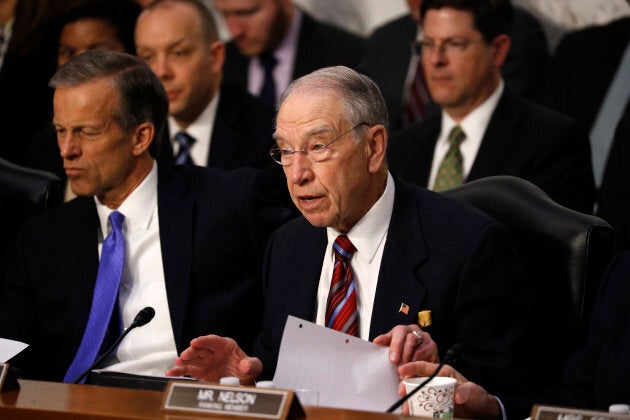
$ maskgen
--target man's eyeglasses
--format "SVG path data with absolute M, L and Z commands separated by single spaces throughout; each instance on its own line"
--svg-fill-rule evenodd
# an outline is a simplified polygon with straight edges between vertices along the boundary
M 330 147 L 333 143 L 340 139 L 350 132 L 363 125 L 371 126 L 369 123 L 362 122 L 342 133 L 327 143 L 324 143 L 320 141 L 311 141 L 304 149 L 284 148 L 272 148 L 269 152 L 272 159 L 277 163 L 284 166 L 290 166 L 294 161 L 294 157 L 295 153 L 304 153 L 311 162 L 321 162 L 329 158 L 332 154 L 332 150 Z
M 431 39 L 422 39 L 415 42 L 416 53 L 432 54 L 436 51 L 452 57 L 453 56 L 457 56 L 463 54 L 471 43 L 482 42 L 464 38 L 448 38 L 441 42 L 438 42 Z

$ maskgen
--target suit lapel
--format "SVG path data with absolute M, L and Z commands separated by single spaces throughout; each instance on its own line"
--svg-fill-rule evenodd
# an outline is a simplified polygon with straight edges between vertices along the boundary
M 91 244 L 87 246 L 77 247 L 71 254 L 65 253 L 68 257 L 68 262 L 64 264 L 66 271 L 64 277 L 68 280 L 68 284 L 71 289 L 73 318 L 77 324 L 75 328 L 82 337 L 91 309 L 99 262 L 98 249 L 98 232 L 99 220 L 93 197 L 77 197 L 74 202 L 69 204 L 75 208 L 70 217 L 72 221 L 74 234 L 71 240 L 66 239 L 66 243 L 83 244 Z
M 227 167 L 230 163 L 234 161 L 234 156 L 238 145 L 238 141 L 232 128 L 237 121 L 239 113 L 238 105 L 236 101 L 235 93 L 222 90 L 220 97 L 211 137 L 211 141 L 208 159 L 208 167 Z
M 168 123 L 165 123 L 165 127 L 159 140 L 160 142 L 160 152 L 157 158 L 158 163 L 167 166 L 173 165 L 175 161 L 173 149 L 170 139 L 170 134 L 168 126 Z
M 301 261 L 297 264 L 288 264 L 287 268 L 291 267 L 293 271 L 288 278 L 292 279 L 287 286 L 288 288 L 286 296 L 291 296 L 290 309 L 288 313 L 306 320 L 315 322 L 317 306 L 316 308 L 318 289 L 324 255 L 326 250 L 327 242 L 326 229 L 320 228 L 316 228 L 307 225 L 308 232 L 304 233 L 302 241 L 298 244 L 292 243 L 292 247 L 299 246 L 298 252 L 294 254 Z
M 158 166 L 158 209 L 161 247 L 166 287 L 170 315 L 177 347 L 182 349 L 182 338 L 192 272 L 194 209 L 194 196 L 181 176 L 176 176 L 175 173 L 165 167 Z
M 512 148 L 514 143 L 514 138 L 513 133 L 518 121 L 518 114 L 515 99 L 510 92 L 506 88 L 491 118 L 483 138 L 478 152 L 470 172 L 466 180 L 469 181 L 497 174 L 505 158 Z
M 421 229 L 421 221 L 416 202 L 410 191 L 403 183 L 396 181 L 395 202 L 379 274 L 372 316 L 369 339 L 389 331 L 394 325 L 417 324 L 416 315 L 425 299 L 427 293 L 419 274 L 419 268 L 428 255 Z M 408 313 L 401 311 L 401 303 L 409 306 Z
M 224 78 L 226 80 L 231 80 L 236 82 L 246 90 L 248 90 L 248 79 L 249 57 L 242 55 L 233 41 L 231 41 L 226 44 L 226 58 L 223 70 Z
M 395 175 L 399 176 L 411 184 L 427 187 L 429 179 L 435 146 L 440 133 L 441 123 L 441 114 L 437 113 L 428 118 L 421 123 L 398 135 L 393 135 L 391 143 L 392 162 L 394 167 L 398 167 L 400 173 L 394 171 Z

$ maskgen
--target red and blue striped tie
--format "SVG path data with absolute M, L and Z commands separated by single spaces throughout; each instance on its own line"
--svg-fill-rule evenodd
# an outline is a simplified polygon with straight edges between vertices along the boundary
M 335 256 L 335 260 L 330 290 L 328 297 L 325 321 L 327 327 L 352 335 L 358 336 L 358 325 L 359 319 L 356 296 L 355 283 L 351 267 L 350 266 L 350 261 L 356 249 L 350 241 L 345 235 L 340 235 L 336 239 L 333 245 Z

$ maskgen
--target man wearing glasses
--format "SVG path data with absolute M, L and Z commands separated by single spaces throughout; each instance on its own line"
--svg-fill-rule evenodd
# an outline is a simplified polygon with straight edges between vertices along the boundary
M 263 271 L 266 299 L 262 333 L 258 337 L 251 358 L 230 339 L 213 335 L 196 338 L 177 360 L 168 375 L 187 375 L 206 380 L 214 380 L 227 375 L 240 377 L 241 383 L 250 383 L 259 376 L 270 378 L 274 372 L 287 315 L 293 315 L 389 347 L 390 360 L 394 366 L 410 360 L 436 361 L 454 343 L 463 343 L 466 349 L 456 366 L 495 392 L 520 385 L 527 351 L 525 346 L 517 345 L 525 332 L 523 297 L 527 295 L 513 248 L 504 230 L 493 220 L 456 201 L 394 179 L 388 172 L 385 156 L 388 139 L 386 106 L 378 87 L 368 78 L 346 67 L 331 67 L 316 71 L 293 82 L 281 96 L 275 134 L 277 147 L 271 150 L 272 159 L 283 166 L 292 200 L 303 216 L 278 229 L 270 240 Z
M 540 105 L 518 98 L 503 81 L 501 70 L 511 45 L 510 32 L 513 10 L 509 0 L 467 2 L 458 0 L 424 0 L 421 7 L 424 37 L 421 43 L 423 65 L 429 92 L 434 102 L 440 106 L 442 112 L 429 116 L 419 124 L 393 137 L 388 155 L 392 172 L 410 182 L 438 191 L 451 188 L 464 182 L 494 175 L 511 175 L 526 179 L 538 186 L 557 202 L 572 209 L 586 213 L 593 212 L 594 188 L 590 148 L 587 134 L 572 120 Z

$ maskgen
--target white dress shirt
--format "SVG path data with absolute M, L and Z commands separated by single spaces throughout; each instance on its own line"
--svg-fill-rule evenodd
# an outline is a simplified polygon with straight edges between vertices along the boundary
M 220 97 L 220 91 L 217 91 L 214 97 L 197 119 L 189 126 L 184 130 L 179 127 L 172 116 L 168 116 L 169 134 L 174 156 L 177 156 L 179 149 L 179 143 L 175 140 L 175 136 L 179 131 L 184 131 L 194 138 L 195 142 L 190 149 L 190 155 L 194 164 L 200 166 L 207 166 L 211 145 L 211 138 L 213 130 Z
M 354 254 L 350 262 L 355 282 L 359 315 L 359 337 L 367 340 L 369 336 L 374 301 L 383 253 L 394 204 L 395 185 L 392 176 L 388 173 L 386 188 L 383 194 L 367 213 L 347 234 L 348 237 L 357 250 Z M 320 277 L 318 289 L 316 324 L 325 326 L 325 316 L 327 301 L 331 283 L 334 264 L 333 242 L 341 233 L 331 228 L 327 228 L 328 243 Z
M 157 199 L 157 165 L 155 161 L 151 172 L 127 198 L 117 210 L 125 216 L 123 227 L 125 239 L 125 259 L 119 292 L 119 306 L 124 329 L 130 325 L 138 312 L 146 306 L 155 308 L 155 317 L 151 322 L 130 332 L 120 344 L 115 356 L 105 362 L 106 369 L 146 375 L 163 375 L 166 370 L 171 367 L 177 354 L 176 346 L 169 311 L 161 253 Z M 103 237 L 112 229 L 108 222 L 109 215 L 113 210 L 102 204 L 95 198 L 101 229 L 99 237 L 99 256 L 102 249 Z
M 463 178 L 466 179 L 473 165 L 489 122 L 502 94 L 504 87 L 504 83 L 502 79 L 497 88 L 482 104 L 467 115 L 459 124 L 466 135 L 466 139 L 460 144 L 460 149 L 463 159 Z M 434 188 L 438 170 L 450 146 L 448 139 L 449 134 L 453 127 L 458 124 L 443 110 L 442 115 L 441 131 L 435 146 L 429 182 L 430 189 Z

